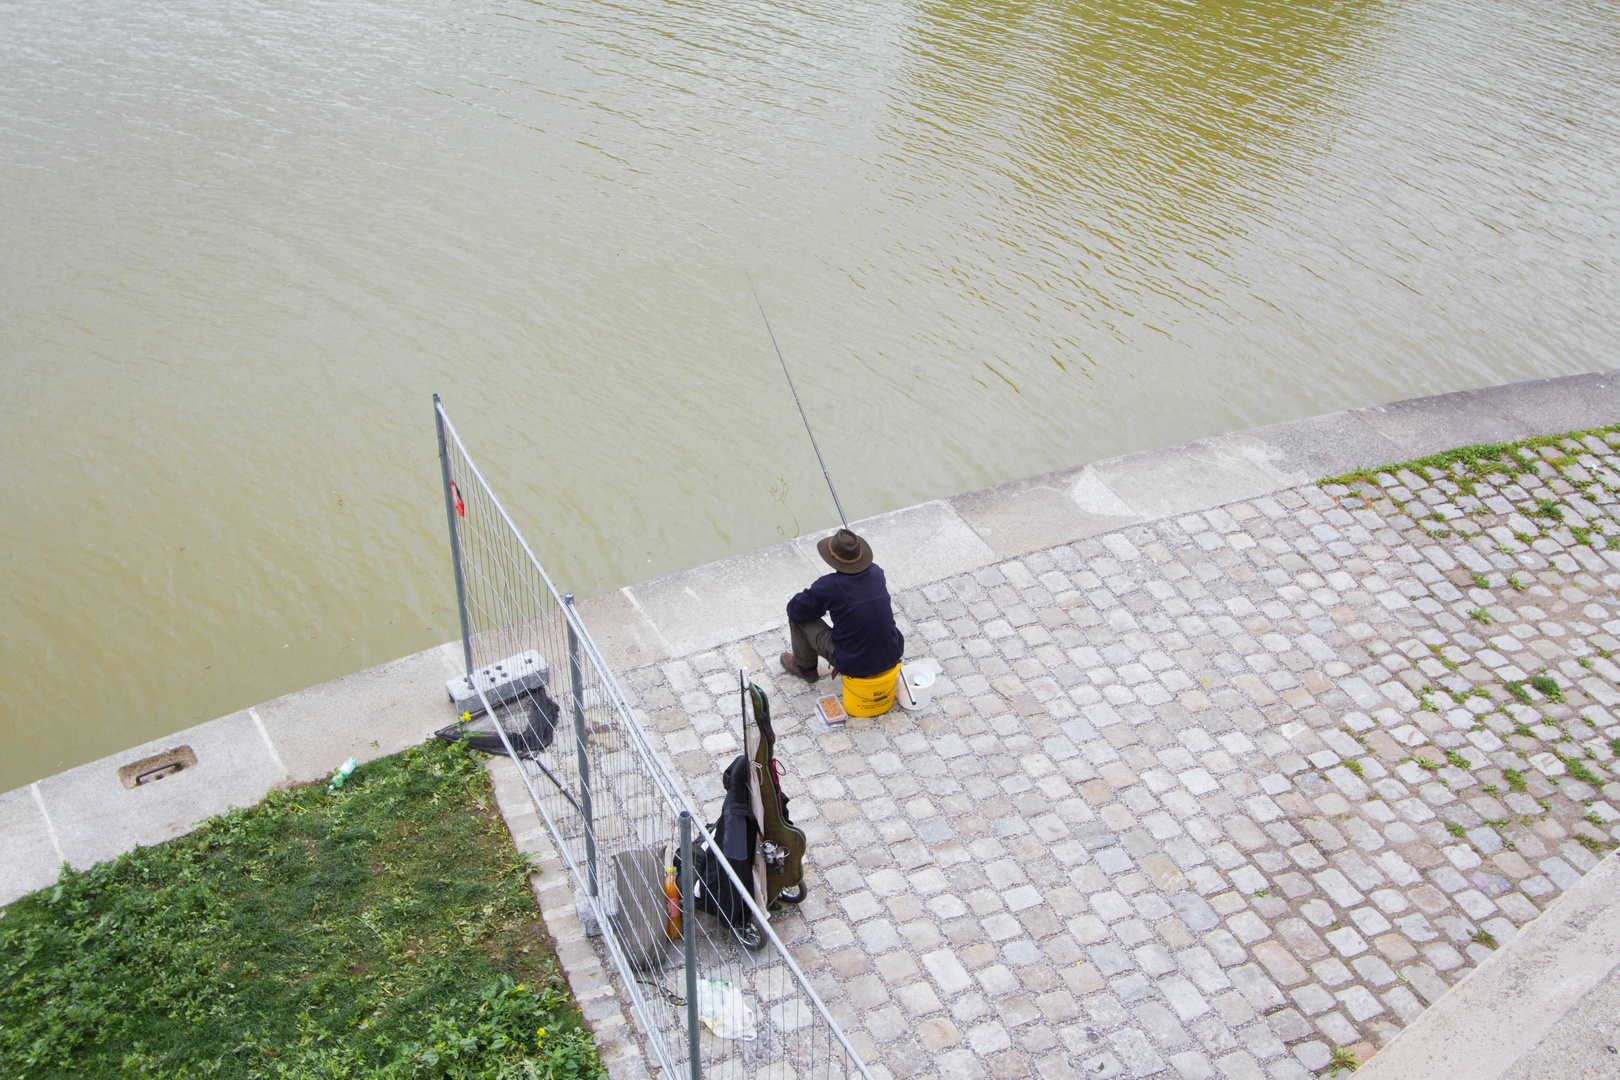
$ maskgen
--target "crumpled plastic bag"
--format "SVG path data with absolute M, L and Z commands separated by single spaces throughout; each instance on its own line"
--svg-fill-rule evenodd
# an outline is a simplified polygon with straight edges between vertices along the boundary
M 697 1008 L 699 1021 L 716 1037 L 752 1042 L 757 1036 L 755 1015 L 744 999 L 743 994 L 724 980 L 698 979 L 697 984 Z

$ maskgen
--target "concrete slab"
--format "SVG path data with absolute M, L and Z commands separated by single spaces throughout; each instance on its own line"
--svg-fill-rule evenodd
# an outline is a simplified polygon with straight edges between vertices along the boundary
M 627 671 L 668 658 L 672 655 L 668 643 L 664 641 L 658 630 L 640 609 L 629 589 L 621 589 L 575 602 L 582 620 L 610 668 L 615 671 Z
M 1475 390 L 1416 399 L 1355 410 L 1352 414 L 1396 444 L 1398 452 L 1393 461 L 1407 460 L 1466 445 L 1506 442 L 1539 434 L 1530 424 L 1508 413 L 1509 397 L 1500 393 Z M 1556 430 L 1568 430 L 1572 425 L 1562 424 Z
M 1584 996 L 1548 1033 L 1541 1043 L 1524 1053 L 1501 1080 L 1543 1080 L 1547 1077 L 1596 1079 L 1620 1075 L 1620 974 L 1612 970 L 1607 977 Z
M 1221 436 L 1103 461 L 1091 466 L 1100 481 L 1142 519 L 1155 519 L 1255 497 L 1314 479 L 1288 462 L 1280 449 L 1257 440 L 1231 436 Z
M 1289 471 L 1303 472 L 1313 479 L 1340 475 L 1358 468 L 1382 466 L 1402 459 L 1402 451 L 1398 445 L 1355 413 L 1338 412 L 1309 418 L 1266 426 L 1245 433 L 1249 438 L 1274 450 Z
M 950 505 L 1002 559 L 1014 558 L 1133 524 L 1142 520 L 1087 468 L 1062 470 L 961 495 L 948 500 Z
M 38 800 L 34 784 L 0 794 L 0 850 L 5 854 L 0 860 L 0 907 L 8 904 L 20 897 L 55 882 L 63 859 L 52 837 L 49 823 Z
M 1488 388 L 1478 392 L 1484 398 L 1498 402 L 1504 411 L 1530 426 L 1536 434 L 1555 434 L 1575 429 L 1605 426 L 1620 422 L 1620 380 L 1614 372 L 1597 372 Z
M 945 501 L 934 501 L 852 523 L 852 528 L 872 545 L 875 561 L 881 565 L 891 590 L 908 588 L 964 573 L 998 561 L 997 552 L 985 543 L 968 523 Z M 795 539 L 794 543 L 815 571 L 792 591 L 797 591 L 830 569 L 816 551 L 816 543 L 836 530 L 826 530 Z M 791 592 L 780 597 L 784 603 Z
M 254 805 L 285 776 L 248 711 L 242 711 L 39 781 L 37 787 L 67 863 L 81 870 L 137 847 L 160 843 L 189 832 L 197 823 L 235 807 Z M 119 776 L 120 767 L 180 746 L 190 746 L 197 763 L 174 775 L 134 789 L 125 788 Z
M 1525 926 L 1512 941 L 1478 966 L 1357 1072 L 1358 1080 L 1499 1080 L 1593 990 L 1614 973 L 1620 957 L 1620 859 L 1612 854 L 1583 876 L 1537 918 Z M 1620 1073 L 1620 1061 L 1610 1060 L 1602 1071 L 1534 1074 L 1612 1076 Z
M 279 698 L 256 708 L 293 782 L 310 782 L 326 775 L 351 756 L 364 761 L 391 754 L 418 743 L 455 718 L 444 688 L 445 678 L 464 673 L 459 640 Z
M 788 597 L 805 587 L 819 572 L 820 559 L 813 564 L 793 543 L 783 543 L 627 588 L 623 590 L 667 644 L 672 655 L 683 656 L 786 624 L 785 603 Z

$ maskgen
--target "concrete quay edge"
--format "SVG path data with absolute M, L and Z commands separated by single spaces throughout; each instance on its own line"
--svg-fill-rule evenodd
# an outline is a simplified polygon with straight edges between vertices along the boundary
M 1458 392 L 1332 413 L 1120 456 L 897 510 L 854 523 L 875 549 L 894 589 L 914 587 L 1052 547 L 1110 533 L 1137 524 L 1255 498 L 1353 470 L 1404 461 L 1467 445 L 1502 442 L 1610 424 L 1620 418 L 1620 373 L 1605 371 Z M 581 601 L 580 611 L 610 666 L 620 672 L 699 652 L 786 624 L 783 600 L 825 570 L 813 547 L 830 529 Z
M 443 687 L 447 679 L 462 673 L 459 642 L 452 642 L 370 668 L 150 741 L 0 795 L 0 906 L 55 882 L 64 863 L 80 871 L 140 846 L 159 843 L 187 833 L 207 819 L 235 808 L 256 805 L 272 788 L 321 780 L 351 756 L 362 762 L 396 753 L 416 743 L 454 718 Z M 126 790 L 118 773 L 123 766 L 184 746 L 192 748 L 197 763 L 159 781 Z
M 1586 874 L 1507 944 L 1470 972 L 1357 1071 L 1360 1080 L 1451 1080 L 1462 1076 L 1477 1080 L 1497 1080 L 1508 1075 L 1515 1065 L 1546 1041 L 1559 1042 L 1557 1028 L 1595 987 L 1614 982 L 1620 958 L 1620 859 L 1612 853 Z M 1597 1076 L 1615 1073 L 1535 1069 L 1530 1076 Z M 1620 1073 L 1620 1059 L 1602 1063 Z

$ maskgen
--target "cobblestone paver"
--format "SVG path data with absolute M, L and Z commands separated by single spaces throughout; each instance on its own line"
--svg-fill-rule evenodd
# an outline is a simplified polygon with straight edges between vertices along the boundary
M 811 689 L 772 670 L 783 632 L 633 672 L 624 679 L 651 734 L 713 814 L 722 767 L 738 752 L 736 667 L 771 688 L 794 815 L 810 837 L 811 899 L 774 924 L 878 1074 L 899 1077 L 1166 1077 L 1294 1080 L 1327 1071 L 1338 1046 L 1364 1059 L 1590 868 L 1620 831 L 1616 704 L 1620 702 L 1620 522 L 1620 433 L 1521 450 L 1514 461 L 1386 472 L 1358 484 L 1316 486 L 1118 531 L 896 595 L 910 658 L 934 657 L 943 671 L 932 707 L 827 729 L 814 719 Z

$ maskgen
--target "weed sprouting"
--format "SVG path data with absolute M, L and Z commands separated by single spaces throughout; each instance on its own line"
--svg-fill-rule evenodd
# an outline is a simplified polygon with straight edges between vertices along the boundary
M 1603 781 L 1598 778 L 1582 760 L 1571 756 L 1562 759 L 1571 776 L 1577 780 L 1595 786 L 1602 786 Z
M 1562 703 L 1565 699 L 1565 694 L 1555 679 L 1545 674 L 1539 674 L 1528 678 L 1529 685 L 1542 694 L 1550 701 L 1556 703 Z
M 1328 1070 L 1332 1072 L 1345 1069 L 1354 1071 L 1359 1068 L 1360 1062 L 1350 1049 L 1340 1046 L 1335 1046 L 1328 1064 Z

